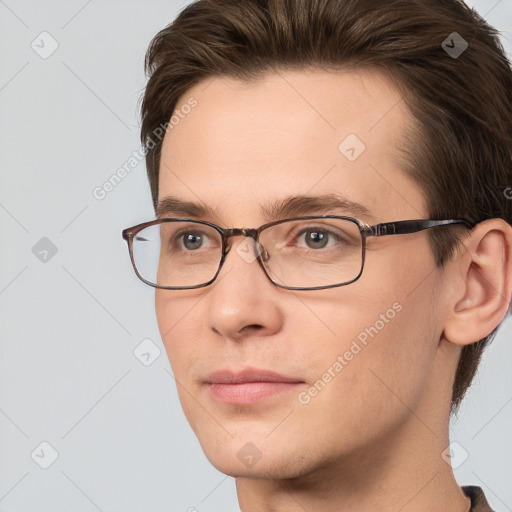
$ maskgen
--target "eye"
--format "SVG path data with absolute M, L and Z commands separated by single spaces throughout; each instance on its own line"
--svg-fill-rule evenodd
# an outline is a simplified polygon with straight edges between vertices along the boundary
M 191 232 L 182 234 L 181 239 L 185 248 L 189 250 L 194 250 L 200 248 L 202 245 L 204 240 L 202 234 Z
M 343 241 L 333 232 L 326 229 L 317 227 L 309 227 L 302 230 L 297 234 L 296 240 L 303 240 L 307 248 L 312 249 L 322 249 L 328 246 L 332 246 L 332 245 Z
M 183 230 L 178 232 L 172 237 L 170 241 L 172 248 L 183 249 L 187 251 L 196 251 L 200 249 L 205 249 L 210 248 L 214 241 L 212 239 L 207 233 L 196 230 Z
M 311 249 L 322 249 L 327 246 L 328 242 L 332 239 L 337 237 L 328 231 L 324 229 L 313 228 L 309 228 L 300 232 L 297 238 L 298 240 L 304 234 L 304 241 L 307 247 Z
M 160 233 L 161 247 L 165 249 L 166 253 L 175 257 L 177 256 L 205 254 L 206 252 L 217 251 L 222 247 L 222 241 L 220 235 L 215 229 L 209 226 L 191 222 L 167 222 L 160 225 Z

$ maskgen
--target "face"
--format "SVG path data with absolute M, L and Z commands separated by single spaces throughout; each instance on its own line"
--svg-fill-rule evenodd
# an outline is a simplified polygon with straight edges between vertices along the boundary
M 235 249 L 248 240 L 240 235 L 231 239 L 232 246 L 217 280 L 207 287 L 191 290 L 155 290 L 157 322 L 177 382 L 182 408 L 207 457 L 218 469 L 233 476 L 289 478 L 307 474 L 345 460 L 381 444 L 408 421 L 425 397 L 442 329 L 434 293 L 443 285 L 428 245 L 426 231 L 415 234 L 368 238 L 363 276 L 350 285 L 320 290 L 287 290 L 271 284 L 257 261 L 247 262 Z M 207 205 L 213 212 L 200 218 L 225 227 L 257 227 L 272 220 L 261 213 L 261 207 L 295 196 L 318 196 L 334 193 L 365 208 L 330 209 L 320 206 L 296 211 L 300 215 L 348 215 L 373 223 L 428 217 L 423 194 L 401 169 L 399 147 L 411 117 L 400 95 L 391 82 L 376 71 L 340 72 L 305 70 L 268 74 L 251 83 L 217 77 L 194 86 L 180 100 L 177 109 L 194 98 L 197 103 L 164 137 L 160 170 L 159 201 L 168 196 Z M 230 383 L 226 375 L 211 376 L 218 371 L 236 375 L 246 370 L 247 383 Z M 181 217 L 179 210 L 166 215 Z M 270 378 L 264 372 L 280 374 Z

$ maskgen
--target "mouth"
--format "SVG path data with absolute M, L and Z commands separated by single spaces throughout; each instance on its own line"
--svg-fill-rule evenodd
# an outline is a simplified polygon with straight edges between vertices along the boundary
M 219 370 L 211 373 L 206 377 L 205 382 L 213 399 L 230 404 L 250 404 L 260 402 L 279 394 L 285 393 L 290 391 L 305 383 L 304 381 L 296 378 L 288 377 L 272 371 L 253 368 L 245 368 L 244 370 L 236 372 L 228 370 Z

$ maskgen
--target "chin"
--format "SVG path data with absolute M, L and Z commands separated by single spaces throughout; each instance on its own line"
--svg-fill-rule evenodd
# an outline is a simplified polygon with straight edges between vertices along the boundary
M 298 456 L 294 461 L 284 461 L 278 454 L 274 457 L 261 459 L 252 467 L 246 467 L 238 461 L 234 462 L 232 458 L 222 457 L 207 457 L 211 464 L 219 471 L 234 478 L 243 478 L 281 480 L 294 479 L 310 473 L 314 469 Z
M 311 450 L 299 445 L 293 438 L 288 439 L 294 443 L 288 447 L 281 442 L 270 442 L 270 438 L 265 442 L 265 436 L 261 436 L 261 442 L 257 440 L 250 442 L 241 441 L 239 436 L 227 439 L 199 438 L 202 449 L 210 463 L 219 471 L 234 478 L 277 479 L 293 479 L 309 474 L 328 462 L 319 455 L 315 457 Z M 254 435 L 251 439 L 258 439 Z

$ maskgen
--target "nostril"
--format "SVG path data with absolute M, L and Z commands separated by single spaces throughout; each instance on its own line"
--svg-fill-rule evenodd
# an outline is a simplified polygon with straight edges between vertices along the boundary
M 248 330 L 252 330 L 259 331 L 263 329 L 264 327 L 263 325 L 259 324 L 252 324 L 245 326 L 245 329 Z

